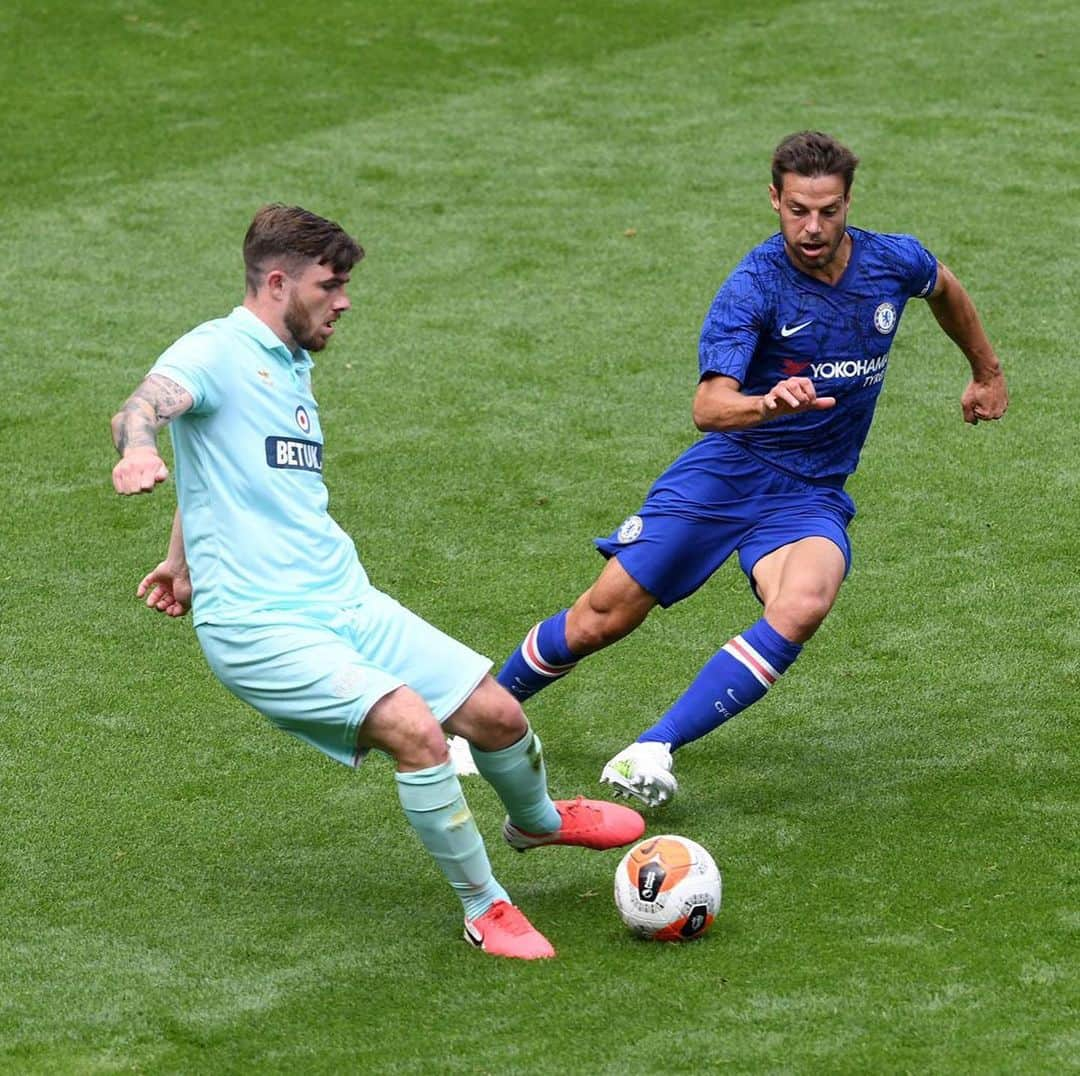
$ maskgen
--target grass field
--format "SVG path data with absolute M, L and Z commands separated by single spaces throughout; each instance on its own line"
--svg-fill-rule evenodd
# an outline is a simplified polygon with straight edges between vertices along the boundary
M 0 11 L 0 113 L 5 137 L 0 398 L 0 1071 L 15 1073 L 438 1072 L 1055 1073 L 1080 1071 L 1077 777 L 1080 518 L 1075 349 L 1070 333 L 1078 291 L 1076 6 L 1063 0 L 965 3 L 628 1 L 294 5 L 14 0 Z M 832 131 L 862 156 L 851 223 L 916 234 L 969 286 L 1009 373 L 1013 405 L 1002 424 L 965 428 L 958 415 L 966 364 L 923 308 L 909 306 L 854 494 L 855 568 L 832 616 L 779 688 L 750 713 L 679 755 L 680 799 L 650 817 L 650 832 L 681 832 L 710 848 L 725 873 L 725 906 L 709 938 L 681 949 L 634 942 L 618 923 L 609 892 L 617 855 L 554 848 L 516 857 L 497 839 L 501 810 L 485 784 L 466 786 L 499 877 L 559 950 L 558 961 L 526 966 L 484 958 L 460 942 L 460 910 L 401 818 L 385 759 L 354 775 L 269 728 L 213 681 L 189 625 L 150 615 L 133 597 L 136 580 L 163 556 L 174 491 L 123 501 L 111 493 L 108 418 L 164 347 L 193 324 L 228 311 L 241 297 L 240 237 L 261 202 L 295 201 L 340 220 L 369 250 L 353 284 L 354 308 L 316 369 L 332 505 L 377 585 L 499 662 L 532 622 L 571 601 L 600 567 L 590 542 L 635 509 L 652 479 L 693 437 L 689 414 L 701 318 L 723 277 L 775 224 L 766 197 L 768 155 L 781 136 L 807 126 Z M 594 793 L 601 764 L 664 709 L 716 648 L 758 616 L 741 576 L 729 564 L 705 588 L 531 703 L 556 794 Z

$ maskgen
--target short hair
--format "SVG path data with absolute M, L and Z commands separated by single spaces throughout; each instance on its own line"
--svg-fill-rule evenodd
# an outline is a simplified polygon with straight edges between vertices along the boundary
M 782 191 L 784 175 L 793 173 L 806 177 L 837 175 L 843 177 L 845 197 L 849 194 L 859 159 L 854 153 L 830 136 L 819 131 L 802 131 L 788 136 L 780 142 L 773 155 L 771 166 L 773 184 L 777 191 Z
M 336 272 L 347 272 L 364 257 L 364 249 L 336 223 L 297 206 L 272 203 L 262 207 L 254 216 L 245 236 L 243 247 L 246 285 L 249 292 L 256 292 L 263 274 L 271 261 L 280 261 L 290 275 L 300 271 L 307 262 L 331 265 Z

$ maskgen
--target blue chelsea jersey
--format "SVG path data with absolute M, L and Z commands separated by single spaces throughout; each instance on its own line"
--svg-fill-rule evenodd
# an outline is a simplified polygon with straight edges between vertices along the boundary
M 929 296 L 937 280 L 937 260 L 912 236 L 883 234 L 848 227 L 852 243 L 851 257 L 841 279 L 833 286 L 799 271 L 788 259 L 780 233 L 753 249 L 739 264 L 717 294 L 704 323 L 699 349 L 699 373 L 725 375 L 736 379 L 745 393 L 761 396 L 786 377 L 801 376 L 812 379 L 817 395 L 837 397 L 833 409 L 786 416 L 750 428 L 706 435 L 728 438 L 763 462 L 803 479 L 839 484 L 854 471 L 867 436 L 888 363 L 889 351 L 908 298 Z
M 244 307 L 236 307 L 229 316 L 202 324 L 181 338 L 160 357 L 151 371 L 177 382 L 191 394 L 195 405 L 169 425 L 175 452 L 175 477 L 186 551 L 194 589 L 194 623 L 228 623 L 250 619 L 253 614 L 322 604 L 340 606 L 358 602 L 370 585 L 351 540 L 328 514 L 328 493 L 322 477 L 323 439 L 310 379 L 312 361 L 306 351 L 291 352 L 269 327 Z

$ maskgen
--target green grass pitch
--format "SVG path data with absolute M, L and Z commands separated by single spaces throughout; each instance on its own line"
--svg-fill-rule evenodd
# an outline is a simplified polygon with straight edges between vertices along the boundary
M 1076 4 L 1060 0 L 786 2 L 435 0 L 325 5 L 139 0 L 12 0 L 0 10 L 0 122 L 4 133 L 0 345 L 0 1068 L 3 1073 L 703 1073 L 1055 1073 L 1079 1071 L 1076 727 L 1080 711 L 1080 497 L 1077 426 Z M 268 728 L 212 680 L 189 626 L 143 610 L 133 587 L 164 550 L 174 491 L 123 501 L 111 493 L 108 418 L 163 348 L 182 332 L 241 299 L 240 237 L 262 201 L 295 201 L 340 220 L 366 245 L 349 314 L 316 368 L 333 510 L 379 586 L 498 661 L 536 619 L 574 599 L 600 567 L 589 542 L 634 510 L 655 474 L 690 441 L 698 327 L 716 288 L 744 251 L 775 229 L 766 194 L 768 155 L 781 136 L 807 126 L 832 131 L 861 154 L 851 222 L 918 235 L 970 288 L 1011 378 L 1012 410 L 998 426 L 964 427 L 958 410 L 967 365 L 918 303 L 909 306 L 854 493 L 855 568 L 830 619 L 781 686 L 751 712 L 679 755 L 682 798 L 649 818 L 650 832 L 680 832 L 709 847 L 725 873 L 725 905 L 708 939 L 682 948 L 635 943 L 618 922 L 609 891 L 618 855 L 554 848 L 517 857 L 497 839 L 501 813 L 486 785 L 466 786 L 500 879 L 559 949 L 558 961 L 526 966 L 484 958 L 460 941 L 460 909 L 401 818 L 385 759 L 354 775 Z M 671 702 L 710 653 L 758 615 L 741 576 L 729 565 L 705 588 L 532 703 L 556 795 L 594 793 L 601 764 Z

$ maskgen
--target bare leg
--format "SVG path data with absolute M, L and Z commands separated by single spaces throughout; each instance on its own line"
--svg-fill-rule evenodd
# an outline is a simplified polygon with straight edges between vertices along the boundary
M 810 537 L 782 547 L 759 560 L 753 570 L 754 579 L 764 604 L 765 618 L 774 629 L 793 643 L 801 644 L 810 639 L 830 611 L 838 595 L 845 573 L 845 562 L 841 550 L 828 538 Z
M 791 543 L 762 558 L 754 568 L 754 580 L 765 604 L 765 616 L 728 642 L 705 665 L 672 707 L 634 743 L 612 758 L 602 771 L 601 780 L 612 785 L 620 793 L 640 799 L 653 806 L 664 802 L 677 792 L 671 752 L 701 737 L 762 698 L 766 692 L 798 656 L 803 642 L 811 637 L 832 607 L 844 576 L 845 563 L 841 550 L 828 539 L 814 537 Z
M 505 662 L 498 675 L 498 682 L 522 702 L 570 672 L 581 658 L 596 651 L 625 636 L 641 623 L 655 604 L 655 598 L 641 587 L 613 557 L 605 566 L 595 583 L 567 610 L 562 610 L 533 627 L 515 652 Z
M 573 652 L 582 656 L 593 653 L 628 635 L 642 623 L 656 603 L 656 599 L 629 575 L 615 557 L 609 559 L 595 583 L 579 597 L 567 614 L 566 625 L 566 640 Z

